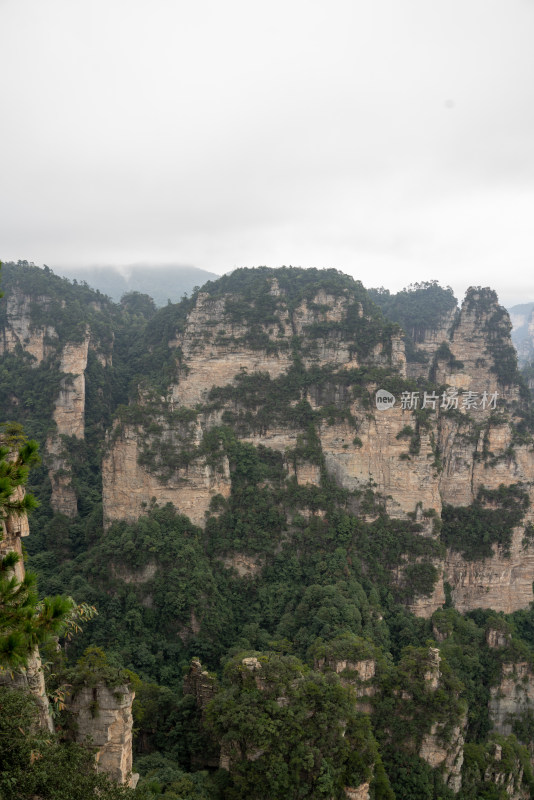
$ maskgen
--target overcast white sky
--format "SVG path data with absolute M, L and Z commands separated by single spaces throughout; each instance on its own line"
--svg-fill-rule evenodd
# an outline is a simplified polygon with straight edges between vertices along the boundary
M 365 285 L 397 289 L 413 281 L 437 278 L 460 293 L 470 284 L 493 285 L 506 305 L 534 299 L 534 0 L 248 0 L 0 0 L 0 256 L 5 260 L 29 259 L 52 267 L 143 262 L 189 264 L 220 273 L 238 266 L 283 265 L 337 267 L 361 279 Z

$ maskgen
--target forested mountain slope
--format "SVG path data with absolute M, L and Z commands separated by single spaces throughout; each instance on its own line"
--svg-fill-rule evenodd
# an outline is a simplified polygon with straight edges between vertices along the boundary
M 0 335 L 3 356 L 0 386 L 4 418 L 19 421 L 40 443 L 44 461 L 31 480 L 42 505 L 33 516 L 27 548 L 45 593 L 66 592 L 97 607 L 100 614 L 69 647 L 72 660 L 90 643 L 106 648 L 110 662 L 137 674 L 137 753 L 140 772 L 151 772 L 153 796 L 198 797 L 518 798 L 531 796 L 534 741 L 530 704 L 534 696 L 532 584 L 534 577 L 532 408 L 518 372 L 508 316 L 490 289 L 471 288 L 459 309 L 451 292 L 429 283 L 395 295 L 372 290 L 333 270 L 240 270 L 206 285 L 191 298 L 156 311 L 148 298 L 134 294 L 117 306 L 98 294 L 39 269 L 6 265 Z M 396 398 L 393 407 L 377 408 L 376 392 L 382 388 Z

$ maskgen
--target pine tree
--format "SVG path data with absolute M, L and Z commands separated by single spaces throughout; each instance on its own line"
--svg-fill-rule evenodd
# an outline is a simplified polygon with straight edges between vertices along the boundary
M 39 600 L 36 588 L 36 576 L 28 572 L 19 580 L 14 570 L 21 557 L 17 552 L 11 551 L 0 557 L 0 668 L 13 670 L 25 666 L 35 646 L 60 633 L 64 627 L 66 618 L 72 607 L 72 601 L 60 596 Z M 26 441 L 20 426 L 8 425 L 2 438 L 6 444 L 0 447 L 0 519 L 3 524 L 10 518 L 27 514 L 36 504 L 35 497 L 20 490 L 26 483 L 30 466 L 39 460 L 37 442 Z M 18 441 L 20 445 L 13 456 L 12 445 Z

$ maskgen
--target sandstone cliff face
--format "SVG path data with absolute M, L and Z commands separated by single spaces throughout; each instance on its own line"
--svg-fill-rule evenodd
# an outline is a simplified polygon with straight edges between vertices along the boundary
M 96 748 L 95 758 L 98 771 L 107 773 L 112 779 L 119 783 L 128 783 L 134 787 L 139 776 L 131 776 L 132 762 L 132 731 L 133 725 L 132 706 L 135 695 L 126 684 L 112 689 L 102 684 L 92 687 L 84 687 L 78 691 L 69 704 L 69 709 L 76 717 L 76 731 L 75 738 L 77 742 L 91 749 Z
M 450 329 L 446 341 L 453 357 L 436 360 L 436 380 L 457 388 L 460 396 L 467 391 L 477 392 L 478 409 L 465 411 L 459 406 L 464 415 L 464 423 L 458 415 L 452 418 L 442 414 L 433 430 L 441 461 L 441 468 L 438 479 L 438 489 L 442 504 L 469 505 L 474 501 L 480 488 L 495 489 L 520 482 L 533 500 L 534 456 L 532 444 L 514 441 L 511 425 L 519 399 L 518 385 L 500 383 L 498 358 L 510 347 L 509 321 L 491 296 L 482 297 L 475 292 L 467 298 Z M 532 580 L 534 576 L 534 550 L 531 544 L 524 541 L 524 525 L 532 520 L 532 513 L 529 509 L 522 525 L 514 530 L 509 555 L 505 555 L 495 547 L 493 556 L 482 561 L 466 561 L 458 552 L 449 551 L 442 565 L 441 575 L 433 598 L 420 598 L 413 611 L 428 617 L 443 603 L 443 581 L 451 586 L 453 603 L 461 613 L 478 607 L 491 608 L 508 613 L 528 606 L 532 599 Z M 497 392 L 499 400 L 496 410 L 480 408 L 484 392 L 489 396 Z
M 77 742 L 96 749 L 95 757 L 98 769 L 109 774 L 115 780 L 121 783 L 131 780 L 132 756 L 132 736 L 133 720 L 131 711 L 134 695 L 126 685 L 112 690 L 102 684 L 94 688 L 84 687 L 75 697 L 69 706 L 75 717 Z M 0 685 L 10 684 L 32 693 L 37 701 L 41 726 L 51 731 L 54 729 L 39 651 L 36 647 L 28 660 L 27 667 L 13 674 L 0 670 Z M 21 537 L 30 535 L 27 515 L 9 515 L 5 520 L 1 520 L 2 536 L 0 543 L 0 556 L 13 551 L 22 554 Z M 25 573 L 22 557 L 13 570 L 18 580 L 23 580 Z M 14 500 L 22 499 L 24 489 L 17 487 Z M 129 784 L 135 786 L 137 775 Z
M 48 340 L 57 338 L 57 334 L 52 325 L 33 326 L 31 319 L 31 309 L 32 303 L 38 303 L 45 312 L 50 301 L 49 297 L 42 296 L 35 298 L 25 295 L 20 289 L 16 289 L 6 297 L 6 324 L 0 334 L 0 353 L 15 353 L 18 347 L 32 356 L 34 360 L 32 365 L 37 366 L 54 350 Z
M 489 705 L 490 715 L 495 731 L 500 734 L 507 736 L 513 732 L 513 721 L 531 712 L 534 707 L 534 674 L 530 666 L 526 661 L 517 663 L 504 663 L 502 667 L 500 683 L 491 689 L 491 697 Z
M 169 343 L 170 347 L 180 348 L 183 356 L 183 367 L 178 384 L 172 387 L 171 398 L 173 402 L 191 406 L 204 401 L 210 389 L 230 383 L 241 370 L 268 373 L 273 379 L 288 371 L 293 362 L 290 345 L 291 336 L 306 336 L 307 329 L 320 324 L 344 322 L 350 300 L 319 292 L 311 302 L 302 301 L 292 312 L 288 307 L 275 279 L 271 283 L 271 294 L 281 300 L 274 322 L 261 325 L 254 344 L 251 343 L 251 325 L 236 321 L 228 308 L 239 299 L 231 294 L 214 298 L 205 293 L 198 294 L 195 306 L 188 316 L 183 332 Z M 348 368 L 357 368 L 359 364 L 348 340 L 340 332 L 333 336 L 317 337 L 304 356 L 306 365 L 336 364 Z M 400 374 L 405 374 L 405 355 L 401 339 L 398 335 L 393 338 L 390 356 L 384 356 L 381 344 L 374 349 L 373 357 L 374 363 L 393 363 Z
M 460 406 L 463 391 L 498 393 L 509 405 L 518 401 L 517 387 L 501 385 L 494 370 L 496 337 L 507 343 L 508 323 L 492 298 L 471 293 L 459 312 L 448 312 L 415 344 L 428 358 L 427 365 L 406 364 L 402 339 L 394 334 L 389 355 L 377 344 L 367 360 L 376 366 L 391 365 L 400 376 L 428 373 L 433 367 L 437 381 L 457 388 L 460 394 L 459 412 L 465 419 L 438 412 L 431 414 L 429 427 L 420 431 L 416 452 L 402 430 L 417 427 L 413 412 L 397 405 L 386 412 L 366 408 L 359 399 L 352 402 L 349 409 L 357 425 L 323 422 L 318 429 L 326 469 L 339 485 L 351 491 L 370 484 L 384 497 L 388 514 L 401 517 L 414 513 L 418 505 L 441 513 L 442 504 L 465 505 L 472 503 L 481 485 L 490 488 L 520 482 L 532 492 L 533 456 L 531 445 L 514 443 L 509 423 L 510 412 L 490 420 L 486 409 L 466 412 Z M 291 309 L 275 279 L 269 291 L 278 304 L 275 320 L 260 326 L 262 339 L 251 339 L 251 326 L 246 320 L 236 321 L 231 309 L 236 296 L 213 297 L 200 293 L 182 331 L 168 345 L 182 349 L 180 380 L 170 388 L 169 408 L 191 407 L 205 402 L 212 387 L 230 385 L 239 372 L 265 372 L 273 378 L 286 374 L 293 364 L 290 342 L 293 336 L 302 337 L 305 364 L 355 369 L 360 361 L 342 330 L 350 305 L 349 298 L 322 291 Z M 0 343 L 3 353 L 21 347 L 33 356 L 37 365 L 59 350 L 61 372 L 68 374 L 59 387 L 53 417 L 57 430 L 47 438 L 47 462 L 52 485 L 52 508 L 73 518 L 77 512 L 77 500 L 61 435 L 84 438 L 85 376 L 89 348 L 94 349 L 103 364 L 112 358 L 93 340 L 89 329 L 81 343 L 66 342 L 60 350 L 54 328 L 33 325 L 31 319 L 32 302 L 46 309 L 49 297 L 32 298 L 16 290 L 7 299 L 7 320 Z M 202 526 L 213 495 L 230 495 L 229 464 L 216 471 L 199 459 L 164 482 L 139 463 L 140 432 L 132 427 L 125 429 L 110 448 L 103 461 L 103 497 L 106 525 L 115 519 L 136 520 L 155 497 L 157 503 L 170 502 Z M 438 567 L 440 575 L 433 596 L 416 600 L 411 609 L 427 617 L 444 602 L 444 582 L 450 584 L 455 607 L 464 611 L 480 606 L 508 612 L 529 605 L 534 574 L 534 547 L 522 545 L 522 529 L 515 530 L 509 559 L 496 551 L 493 557 L 480 562 L 467 562 L 454 551 Z M 299 430 L 277 427 L 244 437 L 285 453 L 296 446 Z M 295 474 L 300 485 L 320 485 L 321 471 L 317 463 L 287 461 L 288 474 Z M 313 409 L 319 409 L 324 399 L 313 390 L 306 396 Z M 308 332 L 319 326 L 338 325 L 311 339 Z M 446 342 L 451 356 L 438 357 L 442 343 Z M 489 321 L 499 316 L 496 329 L 490 330 Z M 204 430 L 221 419 L 204 420 Z M 364 315 L 360 305 L 355 313 Z
M 0 328 L 0 353 L 15 353 L 20 350 L 32 357 L 31 366 L 36 367 L 47 364 L 66 376 L 59 380 L 52 416 L 55 428 L 47 437 L 46 446 L 42 451 L 48 470 L 52 486 L 51 503 L 53 510 L 74 518 L 77 512 L 77 498 L 71 482 L 68 454 L 64 452 L 61 436 L 73 436 L 79 439 L 84 438 L 85 400 L 85 374 L 89 347 L 95 351 L 101 363 L 107 363 L 108 356 L 97 340 L 93 340 L 88 328 L 82 341 L 61 341 L 54 326 L 45 322 L 53 304 L 52 297 L 26 294 L 16 284 L 5 298 L 6 306 L 5 324 Z
M 201 662 L 197 659 L 193 659 L 190 668 L 189 672 L 184 680 L 184 694 L 190 694 L 194 696 L 196 701 L 197 706 L 203 714 L 208 704 L 212 700 L 216 693 L 217 689 L 217 684 L 216 679 L 203 669 Z
M 510 425 L 520 400 L 517 386 L 501 377 L 510 359 L 510 323 L 490 291 L 470 290 L 460 310 L 446 313 L 433 330 L 424 332 L 415 346 L 429 358 L 425 365 L 406 364 L 402 340 L 394 332 L 389 346 L 376 344 L 363 361 L 371 367 L 387 367 L 399 376 L 425 375 L 457 392 L 456 399 L 428 401 L 425 420 L 417 416 L 424 399 L 420 391 L 415 408 L 402 401 L 397 391 L 395 407 L 381 412 L 374 407 L 374 391 L 388 385 L 368 384 L 371 406 L 362 397 L 347 398 L 340 388 L 325 391 L 312 386 L 302 398 L 318 413 L 327 404 L 346 408 L 350 415 L 344 422 L 326 418 L 317 427 L 325 469 L 338 485 L 352 492 L 370 486 L 381 495 L 390 516 L 405 518 L 425 508 L 440 515 L 444 504 L 456 506 L 473 504 L 481 487 L 492 489 L 521 482 L 534 500 L 534 452 L 527 440 L 516 441 Z M 239 299 L 236 295 L 213 296 L 200 292 L 180 332 L 168 343 L 180 357 L 179 377 L 166 398 L 167 409 L 206 409 L 212 387 L 235 386 L 236 375 L 262 372 L 274 379 L 287 374 L 293 364 L 292 343 L 297 335 L 305 365 L 352 370 L 363 364 L 343 326 L 349 315 L 363 318 L 363 308 L 345 296 L 322 292 L 292 308 L 274 278 L 269 291 L 277 305 L 270 322 L 253 325 L 232 311 Z M 116 519 L 136 520 L 153 498 L 159 503 L 170 502 L 202 526 L 213 495 L 229 496 L 231 486 L 229 467 L 214 471 L 199 459 L 163 482 L 147 467 L 139 464 L 142 441 L 151 436 L 139 425 L 125 428 L 110 444 L 103 466 L 103 499 L 106 524 Z M 439 577 L 432 597 L 419 597 L 411 607 L 415 613 L 428 617 L 445 602 L 444 583 L 451 587 L 453 601 L 459 610 L 490 607 L 507 612 L 526 607 L 532 598 L 531 584 L 534 577 L 534 546 L 523 542 L 523 527 L 515 529 L 509 557 L 496 549 L 492 558 L 470 563 L 454 550 L 437 566 Z M 280 451 L 284 455 L 293 451 L 303 431 L 277 423 L 240 435 L 247 441 Z M 319 463 L 286 458 L 286 469 L 301 485 L 322 483 Z M 204 432 L 240 405 L 238 399 L 214 412 L 203 411 L 200 426 Z M 499 401 L 493 409 L 490 397 L 496 392 Z M 470 407 L 465 397 L 475 399 L 476 407 Z
M 170 502 L 182 513 L 190 517 L 195 524 L 203 526 L 205 522 L 205 516 L 212 498 L 218 494 L 228 498 L 230 491 L 230 480 L 228 460 L 223 459 L 220 469 L 211 467 L 200 459 L 195 461 L 186 468 L 176 470 L 172 478 L 164 483 L 139 464 L 139 447 L 138 434 L 134 428 L 125 426 L 120 435 L 108 450 L 103 462 L 103 497 L 105 526 L 121 519 L 136 521 L 154 499 L 158 504 L 163 505 Z
M 441 768 L 445 783 L 455 794 L 461 789 L 461 770 L 464 757 L 463 750 L 465 721 L 464 725 L 455 726 L 448 735 L 448 740 L 445 745 L 442 740 L 443 727 L 434 722 L 429 733 L 424 736 L 419 752 L 420 757 L 426 761 L 433 768 Z
M 445 784 L 456 794 L 460 789 L 462 781 L 461 772 L 464 757 L 463 748 L 465 742 L 464 733 L 467 720 L 465 714 L 457 724 L 451 727 L 445 723 L 434 722 L 427 733 L 423 737 L 419 750 L 419 756 L 425 760 L 432 768 L 440 767 Z M 439 648 L 430 648 L 427 670 L 424 677 L 428 692 L 435 692 L 440 685 L 441 675 L 440 667 L 441 659 Z
M 236 323 L 228 309 L 236 299 L 232 295 L 216 298 L 200 293 L 179 337 L 170 341 L 168 346 L 180 349 L 182 355 L 179 382 L 171 386 L 168 399 L 168 409 L 192 408 L 206 401 L 211 388 L 230 385 L 240 373 L 266 373 L 273 379 L 287 373 L 293 364 L 290 342 L 292 335 L 304 335 L 308 327 L 321 323 L 342 321 L 350 301 L 323 293 L 318 294 L 311 303 L 303 302 L 291 313 L 282 301 L 274 323 L 261 326 L 261 346 L 250 344 L 251 327 L 243 322 Z M 131 429 L 125 432 L 112 444 L 103 464 L 103 491 L 104 517 L 107 522 L 117 519 L 136 519 L 142 511 L 142 504 L 155 497 L 157 502 L 172 502 L 198 524 L 202 525 L 211 497 L 217 493 L 227 497 L 230 490 L 229 473 L 226 465 L 221 474 L 215 474 L 200 463 L 176 474 L 165 486 L 152 477 L 147 470 L 139 469 L 138 433 Z M 306 361 L 317 365 L 334 364 L 348 368 L 355 368 L 359 365 L 351 350 L 350 343 L 340 334 L 335 337 L 317 338 L 307 350 Z M 245 438 L 257 444 L 261 443 L 284 452 L 295 445 L 299 431 L 278 429 Z M 405 361 L 401 338 L 395 335 L 388 361 L 392 361 L 402 374 Z M 299 465 L 296 469 L 298 480 L 303 483 L 319 482 L 320 471 L 313 465 Z M 386 362 L 380 346 L 376 346 L 373 358 L 376 363 Z M 282 297 L 276 281 L 271 282 L 272 297 Z M 204 427 L 220 423 L 220 415 L 205 420 Z
M 526 547 L 522 544 L 523 536 L 523 528 L 514 529 L 509 558 L 496 551 L 494 556 L 483 561 L 466 561 L 458 552 L 448 551 L 444 571 L 445 576 L 452 588 L 452 596 L 455 607 L 462 613 L 477 608 L 492 609 L 509 613 L 528 606 L 532 599 L 532 582 L 534 574 L 534 548 L 530 546 Z
M 389 345 L 376 343 L 364 358 L 358 354 L 345 326 L 349 316 L 366 321 L 362 304 L 343 292 L 335 294 L 321 289 L 314 297 L 292 304 L 274 277 L 270 279 L 268 291 L 275 311 L 258 323 L 236 311 L 243 299 L 235 294 L 215 296 L 200 292 L 182 327 L 169 342 L 180 361 L 179 376 L 165 401 L 169 410 L 205 404 L 212 387 L 235 385 L 236 374 L 264 372 L 274 379 L 287 374 L 294 364 L 292 349 L 297 336 L 303 365 L 352 370 L 364 365 L 391 368 L 399 377 L 432 374 L 437 382 L 457 388 L 459 395 L 457 414 L 431 409 L 426 426 L 419 426 L 412 409 L 401 407 L 398 391 L 394 408 L 381 412 L 374 408 L 373 390 L 388 387 L 370 384 L 371 408 L 359 398 L 349 398 L 348 407 L 354 423 L 324 420 L 317 429 L 327 472 L 349 492 L 369 485 L 383 497 L 388 514 L 398 517 L 413 515 L 419 506 L 440 514 L 443 504 L 469 505 L 481 486 L 492 489 L 521 482 L 533 497 L 534 456 L 531 443 L 515 441 L 510 425 L 519 399 L 517 385 L 500 381 L 498 363 L 509 344 L 509 323 L 490 291 L 470 291 L 460 310 L 450 310 L 430 329 L 419 333 L 414 346 L 427 357 L 427 363 L 406 363 L 402 338 L 393 332 Z M 101 346 L 88 327 L 82 342 L 59 342 L 56 331 L 49 324 L 32 322 L 32 307 L 46 311 L 51 298 L 31 296 L 16 288 L 6 299 L 6 320 L 0 336 L 0 352 L 13 352 L 19 346 L 34 357 L 36 366 L 55 353 L 66 376 L 60 384 L 53 414 L 56 431 L 48 436 L 46 460 L 52 485 L 52 508 L 74 518 L 78 500 L 72 485 L 68 455 L 61 440 L 62 435 L 84 438 L 85 376 L 89 349 L 94 351 L 101 364 L 111 364 L 111 349 Z M 142 425 L 126 428 L 112 441 L 103 463 L 103 499 L 106 524 L 116 519 L 136 520 L 152 502 L 171 502 L 202 526 L 213 495 L 228 497 L 230 490 L 229 464 L 215 469 L 199 458 L 164 481 L 139 462 L 146 433 Z M 522 544 L 522 529 L 515 530 L 509 559 L 499 552 L 481 562 L 467 562 L 455 551 L 437 565 L 439 577 L 433 596 L 416 600 L 411 609 L 426 617 L 444 602 L 444 583 L 449 583 L 456 607 L 464 611 L 479 606 L 511 611 L 529 605 L 534 566 L 534 547 Z M 278 425 L 241 435 L 256 445 L 263 444 L 285 454 L 295 448 L 302 430 Z M 321 467 L 305 459 L 286 459 L 287 471 L 302 485 L 321 485 Z M 504 402 L 502 409 L 462 409 L 463 392 L 476 392 L 480 407 L 481 395 L 496 392 Z M 346 401 L 339 391 L 327 397 L 313 385 L 303 398 L 318 412 L 326 403 L 342 406 Z M 228 405 L 217 412 L 202 416 L 199 431 L 220 423 Z M 402 434 L 411 427 L 418 442 Z
M 250 345 L 251 329 L 248 324 L 235 322 L 229 309 L 236 298 L 230 295 L 219 298 L 200 293 L 180 336 L 169 342 L 169 347 L 180 348 L 182 357 L 179 381 L 171 387 L 168 400 L 169 408 L 192 407 L 205 402 L 211 389 L 231 384 L 239 373 L 266 373 L 273 379 L 287 373 L 293 364 L 290 342 L 292 336 L 305 336 L 310 327 L 331 322 L 342 323 L 350 304 L 349 299 L 320 292 L 309 302 L 303 301 L 293 311 L 289 310 L 277 283 L 274 279 L 271 284 L 272 296 L 281 299 L 275 323 L 261 326 L 262 346 Z M 181 511 L 189 508 L 196 524 L 203 524 L 210 497 L 218 492 L 226 497 L 229 493 L 228 472 L 216 480 L 199 466 L 200 474 L 177 475 L 176 480 L 184 487 L 163 487 L 149 477 L 146 470 L 139 474 L 134 456 L 136 434 L 132 430 L 114 444 L 104 462 L 103 471 L 105 520 L 138 518 L 142 503 L 155 496 L 158 502 L 174 502 Z M 307 365 L 334 365 L 349 369 L 360 366 L 350 343 L 340 331 L 337 335 L 314 338 L 305 348 Z M 299 431 L 288 429 L 270 429 L 244 438 L 256 444 L 263 444 L 283 452 L 295 446 Z M 405 373 L 405 356 L 400 336 L 395 335 L 391 344 L 391 354 L 386 356 L 381 345 L 376 346 L 371 357 L 372 363 L 380 364 L 392 363 L 401 375 Z M 294 469 L 299 483 L 320 483 L 320 470 L 314 464 L 298 464 Z M 345 479 L 351 488 L 358 483 L 361 474 L 366 483 L 372 475 L 364 464 L 355 476 Z M 339 471 L 344 474 L 343 464 L 347 456 L 340 442 Z M 364 316 L 360 306 L 357 315 Z
M 531 764 L 534 763 L 534 741 L 523 735 L 528 728 L 526 724 L 532 717 L 534 705 L 534 674 L 531 663 L 521 662 L 506 662 L 502 664 L 500 682 L 492 688 L 489 704 L 489 712 L 494 731 L 503 736 L 519 732 L 518 739 L 526 745 L 529 751 Z M 488 767 L 485 778 L 505 787 L 509 797 L 521 800 L 530 796 L 521 786 L 523 771 L 520 763 L 515 764 L 513 769 L 501 763 L 501 746 L 495 743 L 494 763 Z M 501 637 L 491 637 L 495 641 L 489 646 L 502 647 L 509 643 L 508 637 L 499 632 Z M 514 731 L 514 723 L 519 723 L 521 732 Z
M 194 308 L 188 316 L 183 334 L 178 339 L 169 341 L 169 347 L 181 347 L 184 366 L 178 384 L 172 387 L 171 401 L 175 403 L 192 406 L 205 400 L 210 389 L 215 386 L 223 386 L 231 382 L 236 374 L 242 370 L 267 372 L 273 378 L 287 371 L 292 361 L 289 349 L 270 353 L 264 349 L 253 349 L 247 344 L 248 325 L 236 323 L 226 311 L 228 297 L 214 298 L 200 292 Z M 278 329 L 273 325 L 262 331 L 274 349 L 281 341 L 286 342 L 291 333 L 286 315 L 280 319 L 282 338 L 277 336 Z
M 65 451 L 61 436 L 71 436 L 82 440 L 84 436 L 85 404 L 85 377 L 90 337 L 88 331 L 82 343 L 65 343 L 60 358 L 60 370 L 67 375 L 61 381 L 59 392 L 54 406 L 53 417 L 56 427 L 55 431 L 48 436 L 46 446 L 48 456 L 47 460 L 52 488 L 51 503 L 53 510 L 72 518 L 77 514 L 77 497 L 71 482 L 68 455 Z
M 53 417 L 57 427 L 57 434 L 72 436 L 76 438 L 84 438 L 85 388 L 85 379 L 84 374 L 86 369 L 90 337 L 87 331 L 84 340 L 78 344 L 70 342 L 65 344 L 61 353 L 60 362 L 60 371 L 66 373 L 66 377 L 62 380 L 59 394 L 55 402 Z
M 1 530 L 0 543 L 0 555 L 4 556 L 10 552 L 16 552 L 20 558 L 14 569 L 14 573 L 19 582 L 25 576 L 24 563 L 22 556 L 22 547 L 21 538 L 30 535 L 28 519 L 26 514 L 19 515 L 15 514 L 10 514 L 4 519 L 0 519 Z M 22 500 L 24 496 L 24 491 L 22 487 L 18 486 L 12 496 L 14 502 L 18 502 Z
M 484 391 L 491 393 L 497 391 L 508 399 L 518 399 L 518 388 L 514 385 L 506 385 L 499 381 L 497 372 L 493 370 L 495 359 L 495 344 L 502 342 L 510 345 L 511 324 L 508 315 L 498 306 L 496 298 L 486 290 L 476 291 L 471 290 L 464 301 L 457 320 L 451 330 L 448 344 L 454 360 L 462 363 L 464 367 L 454 367 L 444 359 L 437 362 L 437 383 L 444 383 L 462 390 L 472 390 L 480 393 Z
M 405 517 L 408 512 L 413 513 L 420 502 L 425 509 L 432 508 L 439 513 L 442 509 L 430 435 L 425 432 L 421 437 L 419 453 L 409 456 L 409 443 L 406 438 L 398 438 L 405 426 L 414 424 L 413 414 L 398 407 L 371 415 L 364 411 L 359 403 L 351 407 L 351 412 L 358 421 L 358 442 L 354 445 L 355 431 L 348 425 L 321 425 L 319 433 L 328 471 L 344 489 L 356 490 L 371 482 L 386 500 L 386 509 L 392 517 Z M 403 456 L 409 457 L 409 462 L 404 460 Z
M 34 697 L 37 702 L 39 725 L 44 729 L 52 732 L 54 729 L 53 721 L 50 712 L 43 671 L 42 660 L 37 646 L 27 660 L 27 666 L 15 673 L 11 673 L 7 671 L 0 671 L 0 685 L 14 686 L 24 691 L 29 691 Z

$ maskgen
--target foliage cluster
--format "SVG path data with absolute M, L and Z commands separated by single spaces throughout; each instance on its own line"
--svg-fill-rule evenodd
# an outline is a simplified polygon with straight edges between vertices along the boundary
M 529 502 L 528 494 L 519 483 L 508 486 L 501 485 L 496 491 L 480 488 L 474 503 L 469 506 L 456 507 L 449 505 L 443 507 L 442 518 L 441 540 L 445 545 L 461 552 L 464 557 L 470 560 L 489 558 L 492 554 L 492 547 L 495 543 L 505 554 L 509 552 L 513 528 L 520 524 L 528 508 Z
M 357 713 L 350 690 L 342 686 L 336 674 L 309 671 L 295 658 L 278 654 L 241 653 L 226 665 L 223 687 L 208 707 L 207 723 L 228 754 L 232 767 L 226 797 L 236 798 L 293 797 L 298 786 L 298 797 L 318 797 L 343 798 L 345 786 L 358 786 L 373 776 L 372 768 L 378 757 L 377 749 L 368 717 Z M 254 660 L 258 667 L 249 666 Z
M 406 352 L 408 361 L 426 361 L 426 355 L 417 349 L 417 344 L 423 341 L 427 332 L 435 330 L 442 326 L 445 319 L 456 309 L 457 301 L 450 287 L 443 288 L 435 281 L 428 281 L 411 285 L 396 294 L 392 294 L 386 289 L 382 288 L 369 290 L 370 297 L 381 309 L 385 316 L 401 325 L 406 335 Z
M 72 607 L 71 601 L 63 597 L 47 597 L 40 601 L 36 589 L 36 575 L 26 572 L 21 579 L 16 573 L 16 566 L 21 558 L 12 545 L 6 552 L 0 554 L 0 674 L 7 669 L 12 670 L 26 666 L 28 658 L 37 646 L 63 630 L 66 616 Z M 38 460 L 37 445 L 33 440 L 25 441 L 19 425 L 4 426 L 3 440 L 9 442 L 8 446 L 0 446 L 0 524 L 5 527 L 9 535 L 17 517 L 25 515 L 35 507 L 36 501 L 32 495 L 24 493 L 23 488 L 26 484 L 29 468 Z M 13 441 L 18 441 L 18 448 L 13 452 Z M 0 543 L 3 537 L 0 529 Z

